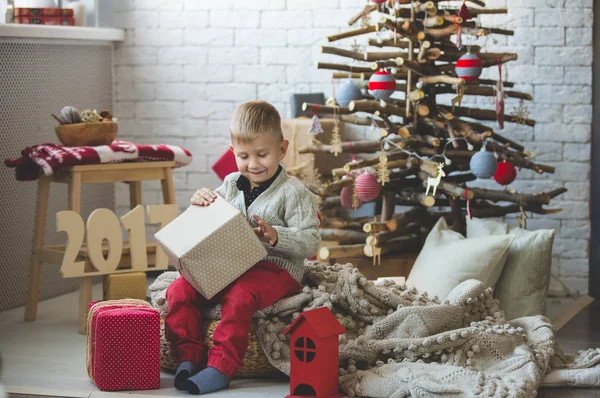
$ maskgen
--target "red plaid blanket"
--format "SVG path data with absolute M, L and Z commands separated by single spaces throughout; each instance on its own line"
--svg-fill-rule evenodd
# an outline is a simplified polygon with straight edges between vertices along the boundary
M 153 145 L 140 145 L 124 141 L 115 140 L 111 145 L 88 147 L 68 147 L 49 143 L 28 147 L 23 150 L 19 159 L 6 159 L 4 162 L 7 167 L 15 168 L 17 180 L 22 181 L 36 180 L 42 171 L 47 177 L 62 169 L 78 165 L 148 161 L 175 161 L 175 167 L 183 167 L 192 162 L 192 154 L 184 148 L 177 146 L 163 144 Z

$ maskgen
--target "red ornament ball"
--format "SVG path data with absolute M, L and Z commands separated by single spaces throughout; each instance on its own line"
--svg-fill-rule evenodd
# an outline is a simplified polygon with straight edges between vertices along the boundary
M 503 162 L 498 163 L 497 169 L 495 174 L 493 178 L 494 178 L 496 182 L 502 185 L 507 185 L 511 183 L 515 180 L 517 173 L 516 169 L 513 164 L 506 161 L 501 161 Z
M 382 4 L 386 2 L 388 0 L 372 0 L 374 4 L 375 3 L 378 4 Z
M 377 176 L 375 174 L 363 173 L 356 178 L 356 192 L 359 199 L 364 202 L 369 202 L 374 200 L 378 197 L 381 190 L 381 186 L 377 180 Z
M 352 204 L 353 188 L 352 186 L 346 186 L 342 188 L 340 196 L 341 205 L 345 208 L 353 210 Z M 358 207 L 362 206 L 362 200 L 361 202 L 359 198 Z

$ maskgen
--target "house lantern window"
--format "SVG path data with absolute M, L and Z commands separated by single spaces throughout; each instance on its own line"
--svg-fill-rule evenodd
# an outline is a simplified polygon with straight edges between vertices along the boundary
M 310 338 L 306 337 L 301 337 L 296 340 L 294 347 L 294 352 L 296 356 L 300 361 L 308 363 L 314 360 L 316 353 L 316 346 L 314 342 Z

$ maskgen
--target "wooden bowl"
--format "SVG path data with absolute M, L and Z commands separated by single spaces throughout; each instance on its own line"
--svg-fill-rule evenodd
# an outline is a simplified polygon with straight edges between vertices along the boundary
M 61 143 L 66 146 L 91 146 L 110 145 L 115 138 L 118 130 L 118 123 L 114 122 L 97 122 L 95 123 L 82 123 L 58 125 L 55 129 L 58 138 Z

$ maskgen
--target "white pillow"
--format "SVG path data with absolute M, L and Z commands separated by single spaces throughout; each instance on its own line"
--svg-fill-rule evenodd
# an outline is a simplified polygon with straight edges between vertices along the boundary
M 552 248 L 555 234 L 554 230 L 545 229 L 530 231 L 517 227 L 508 228 L 507 224 L 491 220 L 471 219 L 467 218 L 467 238 L 474 238 L 505 234 L 508 233 L 516 237 L 509 248 L 506 263 L 494 291 L 494 297 L 500 301 L 500 307 L 504 310 L 506 319 L 510 320 L 521 317 L 544 314 L 551 273 Z
M 471 279 L 476 279 L 482 282 L 487 288 L 496 284 L 506 260 L 508 249 L 514 238 L 510 235 L 502 235 L 468 239 L 462 235 L 449 229 L 445 219 L 441 217 L 429 234 L 421 251 L 407 279 L 407 285 L 426 292 L 431 296 L 437 295 L 441 300 L 445 299 L 452 289 L 464 281 Z

